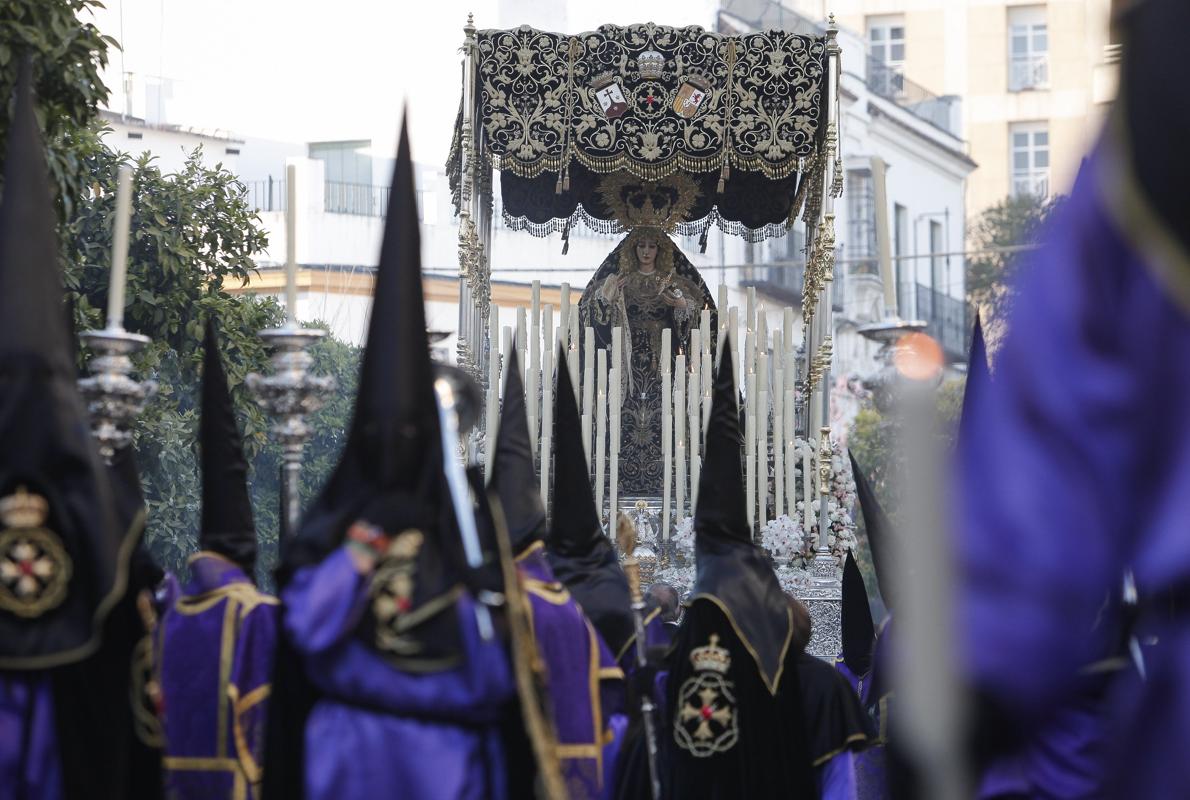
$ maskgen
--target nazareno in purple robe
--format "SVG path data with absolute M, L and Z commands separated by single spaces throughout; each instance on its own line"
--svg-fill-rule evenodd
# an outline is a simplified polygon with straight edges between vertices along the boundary
M 61 764 L 55 728 L 53 696 L 48 673 L 0 672 L 0 800 L 57 800 L 63 796 Z
M 1120 164 L 1102 144 L 1084 166 L 1074 190 L 1023 273 L 1008 334 L 996 360 L 995 379 L 967 413 L 973 415 L 959 449 L 960 501 L 956 546 L 960 575 L 958 606 L 963 662 L 968 679 L 999 718 L 1018 732 L 1046 727 L 1054 732 L 1044 743 L 1042 767 L 1028 769 L 1033 792 L 1054 797 L 1105 795 L 1105 772 L 1112 771 L 1131 797 L 1183 796 L 1190 786 L 1190 763 L 1182 751 L 1190 733 L 1190 631 L 1181 620 L 1151 623 L 1162 644 L 1148 657 L 1146 682 L 1131 676 L 1118 681 L 1114 718 L 1108 721 L 1103 686 L 1088 685 L 1079 670 L 1111 649 L 1096 633 L 1096 618 L 1125 565 L 1131 565 L 1143 596 L 1175 591 L 1190 578 L 1190 539 L 1185 532 L 1190 490 L 1190 354 L 1190 319 L 1157 278 L 1156 266 L 1133 247 L 1108 208 L 1118 201 Z
M 165 783 L 168 797 L 196 799 L 256 797 L 261 777 L 263 738 L 277 630 L 278 599 L 259 592 L 240 566 L 216 553 L 203 550 L 190 559 L 192 577 L 161 621 L 157 672 L 161 688 L 165 739 Z
M 624 708 L 624 675 L 606 645 L 572 599 L 564 586 L 556 580 L 544 556 L 542 543 L 538 541 L 517 558 L 522 583 L 529 600 L 535 644 L 545 665 L 563 777 L 571 800 L 597 799 L 608 795 L 625 721 Z
M 503 750 L 498 731 L 501 711 L 513 696 L 514 684 L 507 658 L 498 639 L 483 642 L 476 627 L 473 600 L 464 592 L 455 604 L 464 653 L 459 666 L 435 672 L 417 673 L 398 670 L 355 633 L 369 603 L 369 577 L 358 573 L 344 544 L 318 563 L 298 570 L 283 591 L 285 632 L 304 660 L 308 677 L 321 693 L 306 722 L 305 800 L 399 796 L 431 800 L 501 800 L 505 785 Z

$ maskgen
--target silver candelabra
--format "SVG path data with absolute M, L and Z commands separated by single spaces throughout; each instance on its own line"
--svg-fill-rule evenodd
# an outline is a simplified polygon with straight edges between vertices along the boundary
M 128 332 L 118 325 L 110 325 L 106 329 L 86 331 L 80 336 L 94 354 L 89 363 L 90 376 L 79 380 L 78 384 L 88 407 L 93 435 L 98 444 L 99 451 L 106 463 L 111 464 L 117 451 L 129 445 L 132 440 L 132 425 L 157 390 L 157 382 L 150 380 L 139 381 L 132 377 L 133 366 L 130 356 L 144 348 L 150 341 L 148 337 Z
M 246 379 L 248 386 L 267 413 L 275 418 L 270 430 L 282 449 L 282 467 L 283 517 L 284 531 L 295 532 L 300 516 L 300 496 L 299 479 L 304 448 L 312 433 L 306 417 L 323 406 L 327 395 L 336 388 L 334 377 L 315 375 L 309 371 L 314 359 L 307 350 L 327 333 L 323 330 L 302 328 L 292 320 L 280 328 L 263 330 L 259 335 L 270 346 L 273 369 L 271 375 L 249 374 Z

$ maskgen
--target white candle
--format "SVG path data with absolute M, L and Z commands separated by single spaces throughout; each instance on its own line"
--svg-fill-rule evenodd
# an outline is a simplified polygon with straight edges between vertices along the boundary
M 487 444 L 484 467 L 485 482 L 490 480 L 493 465 L 498 422 L 498 394 L 500 390 L 499 319 L 498 307 L 493 305 L 489 311 L 489 345 L 488 384 L 485 429 L 485 440 Z
M 568 282 L 562 282 L 560 288 L 559 331 L 562 344 L 564 348 L 569 348 L 570 318 L 571 313 L 570 302 L 570 287 Z
M 756 370 L 755 359 L 755 334 L 750 330 L 745 333 L 745 361 L 744 366 L 745 370 L 745 374 L 754 374 Z
M 774 469 L 773 482 L 775 498 L 774 507 L 774 517 L 780 517 L 784 512 L 784 408 L 783 369 L 775 369 L 772 387 L 773 421 L 772 437 Z
M 671 370 L 671 341 L 672 333 L 670 328 L 664 328 L 661 333 L 660 371 L 664 374 L 668 374 Z
M 603 520 L 606 455 L 607 420 L 607 354 L 605 349 L 599 349 L 597 353 L 596 380 L 596 438 L 595 461 L 595 479 L 594 483 L 596 504 L 602 521 Z
M 804 530 L 808 535 L 813 525 L 813 512 L 811 500 L 812 486 L 813 482 L 809 449 L 808 446 L 803 448 L 802 463 L 802 479 L 804 519 L 803 521 Z
M 581 421 L 584 444 L 584 452 L 586 464 L 589 474 L 592 470 L 592 417 L 590 412 L 583 412 Z
M 672 449 L 672 419 L 671 415 L 663 413 L 662 422 L 662 463 L 663 471 L 662 502 L 662 522 L 663 540 L 668 540 L 671 535 L 670 525 L 671 503 L 671 489 L 672 467 L 671 459 Z M 670 392 L 669 379 L 667 375 L 662 375 L 662 394 L 663 410 L 670 399 Z
M 578 403 L 581 389 L 579 365 L 580 349 L 581 343 L 579 337 L 578 313 L 576 308 L 570 315 L 568 338 L 569 342 L 568 349 L 570 354 L 569 359 L 571 374 L 571 381 L 576 393 L 575 402 Z
M 686 472 L 684 460 L 685 452 L 685 442 L 684 421 L 686 413 L 685 398 L 685 385 L 686 377 L 684 353 L 676 356 L 673 377 L 673 400 L 675 455 L 675 510 L 679 517 L 685 517 L 685 501 L 686 491 L 685 482 Z
M 728 309 L 728 317 L 727 330 L 729 334 L 726 339 L 732 344 L 733 350 L 733 363 L 737 371 L 741 368 L 741 363 L 738 357 L 738 353 L 734 349 L 739 340 L 738 315 L 738 308 L 733 306 Z
M 763 307 L 759 307 L 757 313 L 757 337 L 756 341 L 759 349 L 766 349 L 768 340 L 768 332 L 767 313 Z
M 286 186 L 287 194 L 286 217 L 286 292 L 287 320 L 290 325 L 297 325 L 297 250 L 296 233 L 297 187 L 296 164 L 288 164 L 286 168 Z
M 711 330 L 710 326 L 711 312 L 709 308 L 704 308 L 701 312 L 699 329 L 701 336 L 701 340 L 705 349 L 711 347 Z
M 539 465 L 540 463 L 540 490 L 543 506 L 549 509 L 550 464 L 553 410 L 553 364 L 554 352 L 552 347 L 544 349 L 543 358 L 542 407 Z M 547 319 L 551 308 L 547 306 Z
M 717 310 L 719 314 L 720 328 L 722 328 L 724 323 L 724 319 L 723 315 L 728 307 L 728 288 L 726 284 L 719 284 L 718 291 Z
M 794 309 L 788 306 L 783 309 L 783 322 L 784 340 L 783 347 L 784 351 L 788 352 L 793 350 L 794 314 Z
M 796 444 L 794 435 L 795 427 L 795 410 L 793 406 L 794 391 L 787 388 L 784 393 L 784 428 L 785 464 L 785 486 L 788 509 L 788 514 L 791 518 L 796 519 L 796 463 Z
M 503 326 L 501 332 L 501 352 L 506 359 L 512 350 L 512 328 L 509 326 Z M 501 373 L 504 374 L 504 366 L 502 363 L 501 368 Z M 501 381 L 501 387 L 503 384 L 503 377 Z
M 586 327 L 585 332 L 585 344 L 583 355 L 582 409 L 584 414 L 588 419 L 584 432 L 584 439 L 587 455 L 587 465 L 589 472 L 593 466 L 592 426 L 594 422 L 594 395 L 595 387 L 594 382 L 596 355 L 593 327 Z
M 529 322 L 529 367 L 526 384 L 527 402 L 527 413 L 531 446 L 536 449 L 539 433 L 538 426 L 540 418 L 540 396 L 539 392 L 541 364 L 541 321 L 540 280 L 534 280 L 531 286 L 531 306 Z
M 763 388 L 758 388 L 758 404 L 756 414 L 756 470 L 758 515 L 759 525 L 762 530 L 767 520 L 768 476 L 768 392 Z M 762 380 L 766 377 L 761 374 L 757 377 Z
M 611 368 L 615 370 L 618 377 L 623 374 L 622 356 L 623 348 L 622 328 L 617 326 L 612 329 L 613 340 L 613 350 L 611 355 L 610 364 Z M 621 385 L 613 382 L 609 388 L 609 396 L 614 395 L 618 400 L 621 394 Z M 614 517 L 611 517 L 611 524 L 615 523 Z
M 524 356 L 527 349 L 527 336 L 526 309 L 523 307 L 517 307 L 516 312 L 516 332 L 515 345 L 518 352 L 519 367 L 523 378 L 527 365 Z
M 614 524 L 617 517 L 618 507 L 618 491 L 620 436 L 621 416 L 619 387 L 621 382 L 619 368 L 611 368 L 609 378 L 610 447 L 609 462 L 609 526 Z
M 131 208 L 131 188 L 132 170 L 128 165 L 122 165 L 118 172 L 115 215 L 113 223 L 113 241 L 108 296 L 107 327 L 111 329 L 122 329 L 126 295 L 126 274 L 128 257 Z
M 749 286 L 746 292 L 746 310 L 747 314 L 746 319 L 747 329 L 750 331 L 756 331 L 756 288 Z
M 755 434 L 756 420 L 754 414 L 746 413 L 745 420 L 745 433 L 746 495 L 747 519 L 750 537 L 754 529 L 756 507 L 755 442 Z
M 687 407 L 688 419 L 688 456 L 690 463 L 690 507 L 694 508 L 697 489 L 694 464 L 698 458 L 701 447 L 702 432 L 700 422 L 701 379 L 700 372 L 702 358 L 701 345 L 701 332 L 696 329 L 691 334 L 692 339 Z
M 702 355 L 702 404 L 701 431 L 705 434 L 711 407 L 711 392 L 713 373 L 713 366 L 710 340 L 704 340 L 704 349 Z

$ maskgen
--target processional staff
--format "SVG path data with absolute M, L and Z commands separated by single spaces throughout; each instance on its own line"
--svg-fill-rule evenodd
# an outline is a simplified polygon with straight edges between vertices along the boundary
M 290 163 L 287 167 L 286 239 L 287 243 L 286 282 L 287 320 L 281 328 L 261 330 L 259 335 L 271 349 L 272 374 L 264 376 L 253 372 L 246 377 L 247 384 L 264 410 L 275 418 L 271 431 L 275 440 L 282 448 L 282 530 L 289 535 L 296 531 L 300 516 L 300 474 L 303 451 L 312 434 L 306 417 L 321 408 L 335 384 L 333 377 L 314 375 L 309 371 L 314 359 L 307 350 L 326 335 L 326 330 L 301 327 L 297 320 L 296 199 L 296 167 Z
M 105 329 L 85 331 L 81 337 L 94 354 L 89 363 L 90 377 L 80 379 L 78 384 L 88 406 L 93 434 L 105 463 L 111 464 L 117 451 L 129 445 L 132 440 L 132 425 L 157 390 L 157 383 L 150 380 L 138 381 L 131 377 L 132 367 L 131 356 L 150 342 L 148 337 L 126 331 L 123 326 L 127 262 L 131 209 L 131 168 L 125 165 L 119 167 L 114 224 L 111 274 L 109 285 L 107 324 Z

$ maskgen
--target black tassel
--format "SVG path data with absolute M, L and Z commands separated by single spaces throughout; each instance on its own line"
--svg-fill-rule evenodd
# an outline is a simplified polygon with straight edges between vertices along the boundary
M 568 219 L 564 228 L 562 237 L 563 243 L 561 254 L 565 256 L 568 252 L 569 244 L 569 236 L 571 223 Z
M 555 188 L 555 194 L 560 195 L 563 190 L 563 175 L 561 171 L 559 171 L 558 177 Z
M 709 229 L 710 225 L 709 224 L 705 227 L 700 237 L 699 243 L 700 249 L 700 254 L 705 254 L 707 248 Z

